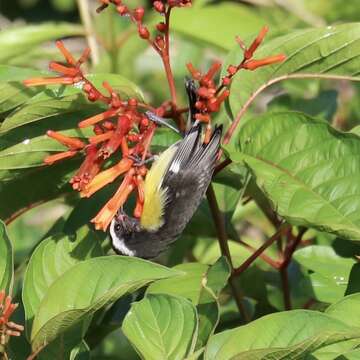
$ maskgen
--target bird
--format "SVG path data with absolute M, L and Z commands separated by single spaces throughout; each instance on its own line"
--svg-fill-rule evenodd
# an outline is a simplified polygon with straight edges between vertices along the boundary
M 185 134 L 183 138 L 161 153 L 153 163 L 145 178 L 144 185 L 144 203 L 142 215 L 139 219 L 129 216 L 120 208 L 110 224 L 110 234 L 112 247 L 117 254 L 137 257 L 147 259 L 152 259 L 157 257 L 169 247 L 179 237 L 199 206 L 211 181 L 220 147 L 222 131 L 221 125 L 215 128 L 208 143 L 204 144 L 202 140 L 202 126 L 198 121 L 194 121 L 194 105 L 190 103 L 189 118 L 192 122 L 192 126 Z M 193 83 L 187 80 L 186 87 L 190 101 L 196 101 L 195 95 L 188 93 L 197 91 Z M 156 115 L 152 114 L 149 118 L 156 122 Z M 159 123 L 164 124 L 164 118 Z

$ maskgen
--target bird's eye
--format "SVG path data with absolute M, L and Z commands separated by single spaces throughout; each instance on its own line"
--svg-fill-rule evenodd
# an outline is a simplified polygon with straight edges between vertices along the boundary
M 115 226 L 115 231 L 120 231 L 120 226 L 121 225 L 117 224 Z

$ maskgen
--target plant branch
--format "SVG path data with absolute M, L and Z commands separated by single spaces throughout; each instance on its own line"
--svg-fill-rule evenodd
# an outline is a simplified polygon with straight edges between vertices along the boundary
M 292 256 L 295 251 L 300 243 L 301 243 L 302 237 L 307 230 L 308 229 L 304 227 L 300 227 L 298 235 L 293 239 L 289 242 L 285 249 L 284 256 L 284 260 L 282 264 L 280 266 L 284 268 L 288 266 L 292 258 Z
M 279 261 L 273 259 L 267 255 L 263 253 L 260 253 L 259 256 L 261 259 L 275 269 L 277 269 L 281 266 L 280 265 Z M 257 249 L 241 240 L 238 240 L 238 244 L 239 243 L 249 250 L 254 252 L 258 250 Z
M 171 97 L 172 102 L 176 107 L 177 101 L 177 97 L 175 83 L 171 67 L 170 60 L 170 23 L 171 7 L 169 7 L 165 14 L 165 17 L 166 31 L 164 35 L 165 39 L 165 46 L 163 51 L 162 52 L 161 56 L 165 70 L 167 79 L 169 86 Z
M 232 160 L 230 158 L 226 158 L 226 159 L 221 162 L 221 163 L 217 165 L 214 171 L 214 176 L 218 173 L 222 171 L 225 167 L 232 163 Z
M 221 254 L 227 258 L 232 269 L 233 269 L 233 265 L 231 256 L 228 244 L 228 240 L 224 218 L 218 205 L 216 197 L 215 192 L 211 183 L 207 191 L 207 200 L 208 200 L 212 216 L 214 221 L 220 248 Z
M 42 345 L 36 350 L 28 356 L 26 360 L 34 360 L 44 348 L 47 344 L 45 343 Z
M 94 30 L 89 7 L 88 0 L 77 0 L 77 4 L 79 11 L 81 20 L 85 29 L 86 35 L 86 39 L 89 47 L 91 51 L 91 55 L 92 64 L 95 65 L 99 63 L 99 51 Z
M 230 265 L 232 271 L 234 269 L 229 248 L 227 240 L 228 240 L 224 218 L 218 205 L 215 193 L 211 183 L 207 191 L 207 197 L 212 216 L 214 221 L 217 233 L 221 254 L 226 257 Z M 229 281 L 229 285 L 233 294 L 235 300 L 239 311 L 243 318 L 245 322 L 249 322 L 251 319 L 243 303 L 243 296 L 239 290 L 236 283 L 234 278 L 230 276 Z
M 291 299 L 290 286 L 288 276 L 288 267 L 292 259 L 293 254 L 300 243 L 303 235 L 308 229 L 304 227 L 301 227 L 297 236 L 293 238 L 291 232 L 287 235 L 287 244 L 284 253 L 284 259 L 279 269 L 281 280 L 283 292 L 284 304 L 284 308 L 289 311 L 292 307 L 291 303 Z
M 279 272 L 280 272 L 281 281 L 282 285 L 283 292 L 284 306 L 285 310 L 291 310 L 292 306 L 291 303 L 291 299 L 289 281 L 288 276 L 287 267 L 283 267 L 285 268 L 280 268 Z
M 282 224 L 279 228 L 274 235 L 273 235 L 259 248 L 242 264 L 236 269 L 235 268 L 231 276 L 237 276 L 246 270 L 260 255 L 279 238 L 283 235 L 284 232 L 288 230 L 290 226 L 286 224 Z M 278 264 L 277 267 L 279 267 Z

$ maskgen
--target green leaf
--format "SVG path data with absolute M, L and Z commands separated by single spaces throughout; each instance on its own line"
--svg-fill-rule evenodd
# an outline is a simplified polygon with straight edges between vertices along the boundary
M 325 314 L 326 314 L 345 323 L 350 326 L 353 326 L 359 328 L 360 326 L 360 294 L 353 294 L 345 297 L 330 306 L 326 309 Z M 343 342 L 337 344 L 333 344 L 315 352 L 316 359 L 323 359 L 327 358 L 327 354 L 332 353 L 338 355 L 346 353 L 356 347 L 358 347 L 360 341 L 357 339 Z M 336 355 L 332 357 L 328 357 L 329 360 L 337 358 Z
M 191 38 L 200 41 L 201 43 L 205 42 L 225 50 L 229 50 L 233 48 L 236 43 L 235 36 L 239 35 L 243 38 L 258 32 L 260 28 L 266 24 L 266 21 L 254 11 L 248 7 L 237 4 L 227 3 L 223 4 L 190 8 L 185 8 L 180 11 L 175 11 L 172 13 L 171 26 L 174 31 Z
M 348 295 L 360 292 L 360 285 L 358 280 L 360 277 L 360 263 L 355 263 L 352 268 L 349 276 L 348 285 L 346 290 L 345 295 Z
M 234 162 L 245 162 L 252 172 L 258 185 L 272 203 L 274 209 L 291 223 L 295 225 L 304 225 L 339 235 L 345 238 L 360 240 L 360 185 L 357 180 L 360 174 L 360 163 L 357 158 L 360 151 L 360 137 L 349 133 L 342 133 L 333 129 L 325 122 L 313 119 L 301 113 L 285 112 L 256 117 L 247 122 L 242 128 L 240 142 L 240 152 L 230 150 L 229 155 Z
M 325 313 L 337 319 L 342 321 L 350 326 L 360 327 L 360 295 L 359 293 L 353 294 L 345 297 L 334 304 L 333 304 L 326 309 Z
M 47 72 L 41 71 L 34 69 L 18 67 L 6 65 L 1 65 L 0 63 L 0 83 L 4 83 L 13 81 L 14 82 L 20 82 L 28 78 L 36 76 L 41 76 L 49 75 L 49 73 Z
M 332 343 L 360 337 L 357 328 L 352 327 L 347 325 L 341 321 L 316 311 L 300 310 L 292 310 L 294 311 L 281 312 L 265 316 L 247 325 L 219 333 L 210 338 L 209 342 L 206 348 L 204 359 L 207 360 L 249 359 L 254 360 L 261 359 L 276 360 L 285 359 L 289 360 L 304 359 L 306 355 L 310 354 L 317 349 Z
M 181 271 L 183 274 L 175 278 L 165 279 L 160 280 L 156 281 L 149 286 L 146 293 L 149 294 L 166 294 L 185 297 L 189 300 L 196 306 L 199 302 L 200 296 L 202 288 L 201 283 L 203 280 L 206 281 L 206 274 L 209 268 L 209 266 L 198 263 L 185 263 L 173 267 L 173 269 Z
M 12 215 L 27 208 L 31 208 L 46 201 L 51 200 L 59 196 L 72 191 L 72 187 L 68 183 L 74 170 L 79 167 L 79 162 L 76 158 L 75 160 L 70 160 L 49 166 L 27 171 L 23 171 L 22 176 L 18 177 L 11 181 L 0 181 L 0 217 L 5 220 L 10 219 Z M 31 192 L 28 185 L 31 184 Z
M 193 352 L 197 333 L 197 317 L 196 310 L 192 303 L 184 298 L 167 295 L 153 295 L 149 294 L 142 300 L 133 304 L 131 309 L 128 313 L 124 320 L 122 328 L 125 334 L 142 357 L 148 360 L 181 360 Z
M 9 115 L 4 121 L 0 129 L 0 134 L 20 126 L 46 119 L 50 117 L 73 112 L 88 108 L 98 108 L 98 105 L 94 105 L 89 102 L 82 93 L 81 88 L 76 84 L 73 86 L 48 86 L 45 90 L 28 100 L 26 104 Z M 86 76 L 98 89 L 102 90 L 102 84 L 105 80 L 109 82 L 115 91 L 119 92 L 122 97 L 134 97 L 143 100 L 143 95 L 140 89 L 130 81 L 120 75 L 114 74 L 90 74 Z M 21 82 L 12 82 L 10 85 L 14 87 L 18 87 L 23 90 L 26 95 L 30 90 L 34 92 L 33 88 L 24 88 Z M 8 106 L 8 103 L 4 103 Z M 99 112 L 103 111 L 99 109 Z
M 90 133 L 91 129 L 77 129 L 76 127 L 79 120 L 95 113 L 93 107 L 92 111 L 75 111 L 66 115 L 66 122 L 63 115 L 51 117 L 42 122 L 35 123 L 23 126 L 17 129 L 0 135 L 0 179 L 7 181 L 26 174 L 25 170 L 31 171 L 31 168 L 44 167 L 49 171 L 52 166 L 45 166 L 43 161 L 46 156 L 63 151 L 69 150 L 66 147 L 53 139 L 47 137 L 46 132 L 49 129 L 60 132 L 65 135 L 83 138 Z M 70 163 L 67 159 L 64 163 Z
M 37 25 L 29 25 L 18 27 L 16 27 L 1 31 L 0 36 L 0 46 L 1 50 L 0 58 L 0 62 L 4 63 L 14 57 L 21 54 L 46 41 L 53 40 L 68 36 L 83 35 L 84 33 L 83 28 L 75 24 L 67 23 L 57 23 L 50 22 Z
M 0 260 L 0 290 L 4 290 L 8 295 L 11 291 L 12 286 L 14 269 L 13 252 L 12 245 L 7 233 L 6 227 L 4 223 L 0 220 L 0 255 L 1 253 Z
M 295 97 L 288 94 L 277 97 L 272 101 L 268 105 L 268 110 L 276 112 L 283 111 L 298 111 L 303 112 L 314 117 L 318 117 L 330 122 L 333 118 L 336 112 L 338 104 L 338 92 L 335 90 L 324 90 L 319 93 L 316 97 L 308 98 L 304 99 Z M 300 95 L 303 96 L 304 92 Z
M 36 102 L 33 100 L 43 94 L 39 94 L 34 98 L 32 98 L 29 102 L 19 109 L 8 116 L 4 121 L 0 129 L 0 133 L 4 133 L 10 130 L 18 127 L 27 124 L 42 120 L 52 116 L 63 115 L 80 110 L 85 109 L 90 106 L 89 105 L 85 98 L 80 94 L 58 98 L 50 96 L 46 99 Z
M 308 246 L 298 250 L 294 254 L 293 258 L 304 267 L 313 272 L 310 277 L 315 294 L 319 300 L 327 302 L 333 302 L 339 300 L 344 294 L 348 284 L 351 269 L 355 262 L 352 258 L 345 258 L 338 256 L 330 246 L 312 245 L 314 246 Z
M 197 344 L 197 349 L 206 343 L 208 338 L 213 332 L 219 320 L 219 306 L 217 300 L 220 292 L 224 287 L 230 274 L 230 268 L 225 258 L 223 256 L 210 267 L 199 263 L 188 263 L 175 266 L 174 269 L 183 271 L 185 275 L 170 279 L 159 280 L 150 285 L 147 290 L 147 294 L 159 294 L 163 293 L 185 297 L 191 301 L 197 308 L 199 319 L 199 326 Z
M 77 347 L 72 350 L 70 356 L 70 360 L 90 360 L 90 350 L 88 346 L 85 341 L 82 341 Z
M 44 343 L 49 343 L 62 334 L 88 318 L 96 311 L 104 306 L 113 302 L 125 294 L 132 292 L 152 281 L 163 278 L 178 275 L 178 272 L 142 259 L 118 256 L 99 257 L 83 261 L 73 266 L 61 276 L 51 285 L 41 303 L 33 322 L 31 337 L 32 348 L 36 349 Z
M 250 105 L 256 96 L 270 85 L 289 78 L 327 78 L 360 80 L 359 72 L 360 62 L 360 23 L 355 23 L 321 28 L 311 28 L 292 32 L 287 35 L 272 39 L 257 50 L 255 58 L 259 59 L 281 53 L 285 54 L 288 58 L 282 63 L 264 67 L 256 70 L 256 75 L 250 71 L 240 71 L 235 77 L 232 83 L 229 104 L 234 117 Z M 237 47 L 230 53 L 226 64 L 238 64 L 244 55 L 241 48 Z
M 86 225 L 77 232 L 76 236 L 68 236 L 61 234 L 55 235 L 41 242 L 32 255 L 25 274 L 22 297 L 25 310 L 25 316 L 27 328 L 27 332 L 30 333 L 32 322 L 39 309 L 41 303 L 51 286 L 62 274 L 75 265 L 80 262 L 93 257 L 102 255 L 102 250 L 98 238 Z

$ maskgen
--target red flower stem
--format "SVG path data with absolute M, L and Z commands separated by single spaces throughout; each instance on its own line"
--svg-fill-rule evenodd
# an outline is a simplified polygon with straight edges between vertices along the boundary
M 289 227 L 289 225 L 283 225 L 276 231 L 277 232 L 273 235 L 259 248 L 241 265 L 236 269 L 235 268 L 231 276 L 236 276 L 240 274 L 246 270 L 260 255 L 280 237 L 283 235 L 284 231 L 286 231 Z
M 163 51 L 161 51 L 160 56 L 161 56 L 165 71 L 168 83 L 172 102 L 174 107 L 176 107 L 177 103 L 177 97 L 175 83 L 171 67 L 170 60 L 170 41 L 169 36 L 170 23 L 171 7 L 169 7 L 165 14 L 165 18 L 166 30 L 164 35 L 165 39 L 165 46 Z
M 153 137 L 156 129 L 156 127 L 154 124 L 149 131 L 148 135 L 145 138 L 143 146 L 144 146 L 144 149 L 142 157 L 142 161 L 144 161 L 146 158 L 148 151 L 149 148 Z
M 273 259 L 267 255 L 263 253 L 259 254 L 259 258 L 260 258 L 265 262 L 275 269 L 279 269 L 281 265 L 281 262 Z M 249 250 L 254 252 L 258 250 L 254 247 L 241 240 L 240 239 L 239 243 Z

